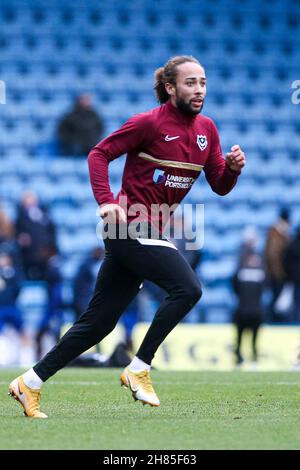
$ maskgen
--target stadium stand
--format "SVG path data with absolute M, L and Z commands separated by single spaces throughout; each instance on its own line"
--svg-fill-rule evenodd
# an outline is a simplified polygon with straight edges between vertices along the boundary
M 208 80 L 208 93 L 204 113 L 214 119 L 219 126 L 224 154 L 238 142 L 247 154 L 248 164 L 236 190 L 224 198 L 213 194 L 202 175 L 185 202 L 205 203 L 205 240 L 203 261 L 198 271 L 204 285 L 204 296 L 198 307 L 199 318 L 208 321 L 229 321 L 233 300 L 228 280 L 235 268 L 243 229 L 248 225 L 256 225 L 262 246 L 267 227 L 274 221 L 281 204 L 291 207 L 293 225 L 300 223 L 300 107 L 291 103 L 292 82 L 300 77 L 300 2 L 296 0 L 242 0 L 201 0 L 189 0 L 174 2 L 170 0 L 132 0 L 128 2 L 105 0 L 24 1 L 20 0 L 0 0 L 0 79 L 4 81 L 7 89 L 6 104 L 0 106 L 0 197 L 11 216 L 15 216 L 15 206 L 24 190 L 31 187 L 50 208 L 50 213 L 58 228 L 60 249 L 65 261 L 64 272 L 67 280 L 72 278 L 80 255 L 96 244 L 96 205 L 89 185 L 87 162 L 57 156 L 56 130 L 59 119 L 70 107 L 75 97 L 82 92 L 90 92 L 106 124 L 106 135 L 117 128 L 131 115 L 156 106 L 153 91 L 153 71 L 171 56 L 183 53 L 195 55 L 206 68 Z M 111 163 L 110 173 L 113 191 L 118 192 L 124 157 Z M 30 304 L 30 286 L 26 285 L 25 306 Z M 34 300 L 37 288 L 32 286 Z

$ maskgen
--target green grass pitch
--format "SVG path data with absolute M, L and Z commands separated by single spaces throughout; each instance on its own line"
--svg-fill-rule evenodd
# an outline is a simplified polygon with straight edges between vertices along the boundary
M 21 371 L 13 370 L 0 370 L 0 449 L 88 449 L 123 450 L 150 449 L 154 450 L 227 449 L 300 449 L 300 377 L 298 372 L 271 372 L 267 373 L 247 372 L 174 372 L 152 371 L 152 378 L 161 402 L 160 408 L 152 408 L 133 401 L 129 391 L 120 387 L 119 380 L 120 371 L 116 369 L 64 369 L 47 382 L 43 388 L 42 410 L 49 415 L 49 420 L 35 420 L 23 417 L 21 406 L 7 395 L 7 385 Z

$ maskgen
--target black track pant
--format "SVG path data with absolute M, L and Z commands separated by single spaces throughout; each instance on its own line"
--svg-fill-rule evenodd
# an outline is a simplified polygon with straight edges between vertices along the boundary
M 200 284 L 194 272 L 181 254 L 174 248 L 167 246 L 143 244 L 137 240 L 129 239 L 123 240 L 105 240 L 106 254 L 98 275 L 93 297 L 89 304 L 87 309 L 58 343 L 34 368 L 38 376 L 45 381 L 79 355 L 100 341 L 114 329 L 121 315 L 128 305 L 137 294 L 140 286 L 144 279 L 148 279 L 163 288 L 168 294 L 158 310 L 137 354 L 140 359 L 150 365 L 155 353 L 162 342 L 177 324 L 189 311 L 200 298 L 202 293 Z M 154 243 L 160 243 L 157 239 Z

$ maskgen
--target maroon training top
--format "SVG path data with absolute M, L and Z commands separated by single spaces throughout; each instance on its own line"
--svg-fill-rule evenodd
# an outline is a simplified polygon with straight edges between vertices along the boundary
M 133 204 L 142 204 L 146 207 L 149 215 L 152 204 L 167 204 L 171 206 L 179 203 L 188 192 L 203 168 L 207 180 L 213 191 L 221 195 L 227 194 L 234 186 L 240 173 L 231 170 L 223 157 L 217 129 L 213 121 L 209 118 L 200 114 L 195 116 L 188 116 L 179 111 L 169 100 L 168 102 L 147 112 L 133 116 L 118 130 L 97 144 L 90 152 L 88 158 L 90 178 L 94 195 L 99 205 L 120 202 L 120 196 L 126 196 L 128 207 Z M 108 166 L 109 162 L 126 153 L 127 157 L 122 180 L 121 190 L 115 198 L 110 188 L 108 178 Z M 128 221 L 137 218 L 127 212 Z

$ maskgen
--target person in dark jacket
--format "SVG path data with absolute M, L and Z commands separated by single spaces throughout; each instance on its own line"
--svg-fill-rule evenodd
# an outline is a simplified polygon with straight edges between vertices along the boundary
M 22 259 L 19 245 L 15 237 L 15 229 L 14 225 L 8 216 L 5 210 L 2 206 L 0 200 L 0 252 L 4 252 L 11 256 L 13 260 L 14 265 L 18 270 L 21 274 L 23 268 L 22 263 Z
M 287 276 L 287 280 L 293 284 L 294 288 L 294 304 L 293 315 L 291 320 L 295 322 L 300 322 L 300 225 L 297 229 L 295 238 L 291 241 L 287 247 L 284 257 L 284 266 Z
M 289 210 L 285 209 L 281 209 L 278 221 L 269 229 L 267 237 L 264 256 L 265 260 L 267 278 L 272 294 L 272 299 L 269 308 L 269 316 L 271 321 L 278 322 L 282 321 L 276 310 L 275 306 L 286 280 L 286 273 L 283 264 L 283 256 L 290 239 L 289 230 L 290 232 L 290 217 Z
M 18 212 L 16 222 L 16 235 L 21 251 L 22 259 L 26 278 L 30 280 L 44 280 L 47 261 L 45 254 L 49 246 L 56 245 L 56 231 L 55 226 L 49 217 L 45 209 L 41 207 L 35 194 L 31 192 L 26 192 L 23 197 Z
M 21 289 L 22 283 L 22 277 L 14 265 L 12 256 L 4 252 L 0 252 L 0 334 L 6 324 L 11 324 L 20 335 L 23 335 L 23 323 L 22 314 L 16 304 L 17 298 Z
M 260 326 L 263 320 L 262 298 L 265 282 L 265 273 L 262 264 L 262 258 L 251 250 L 247 254 L 245 254 L 243 263 L 238 269 L 232 280 L 234 290 L 238 298 L 238 303 L 233 320 L 237 330 L 237 342 L 235 351 L 237 364 L 241 364 L 243 361 L 241 350 L 242 337 L 245 330 L 250 329 L 252 333 L 252 351 L 253 361 L 257 361 L 257 337 Z
M 100 265 L 104 257 L 104 250 L 100 247 L 96 247 L 91 251 L 79 266 L 77 271 L 73 280 L 73 306 L 75 314 L 77 320 L 85 310 L 90 300 L 91 300 L 96 280 Z
M 74 156 L 86 156 L 94 145 L 99 141 L 103 132 L 103 121 L 93 108 L 91 98 L 88 94 L 82 94 L 77 99 L 73 109 L 69 113 L 64 116 L 58 127 L 58 134 L 60 147 L 63 155 Z

